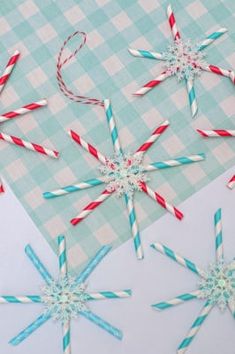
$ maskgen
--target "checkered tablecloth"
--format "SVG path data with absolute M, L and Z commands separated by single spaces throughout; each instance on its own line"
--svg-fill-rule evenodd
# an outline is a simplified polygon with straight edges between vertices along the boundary
M 65 80 L 73 90 L 98 98 L 111 98 L 122 144 L 126 151 L 134 151 L 163 119 L 169 119 L 172 125 L 148 153 L 149 160 L 158 161 L 184 155 L 205 152 L 207 157 L 206 161 L 195 164 L 153 173 L 151 177 L 151 186 L 177 205 L 208 183 L 235 163 L 234 141 L 222 139 L 205 140 L 195 133 L 195 128 L 234 128 L 235 104 L 235 90 L 229 79 L 206 73 L 196 80 L 195 86 L 199 105 L 199 116 L 192 121 L 185 85 L 172 78 L 166 81 L 143 98 L 134 98 L 131 93 L 161 72 L 161 64 L 151 60 L 133 58 L 127 51 L 128 46 L 162 51 L 172 39 L 166 16 L 167 1 L 147 0 L 128 0 L 124 1 L 104 0 L 77 1 L 73 0 L 16 0 L 12 1 L 2 0 L 0 24 L 0 66 L 4 66 L 10 54 L 16 49 L 20 49 L 21 57 L 1 97 L 1 113 L 46 96 L 49 100 L 49 106 L 1 126 L 2 131 L 58 149 L 61 153 L 60 159 L 55 161 L 15 147 L 4 142 L 0 142 L 0 172 L 10 184 L 19 199 L 52 248 L 56 246 L 55 239 L 58 234 L 65 234 L 68 239 L 70 265 L 76 268 L 89 259 L 101 244 L 112 243 L 117 246 L 130 237 L 129 225 L 123 199 L 110 198 L 82 223 L 73 228 L 69 222 L 88 202 L 102 191 L 102 186 L 82 191 L 50 201 L 43 200 L 42 192 L 90 178 L 98 174 L 96 161 L 69 139 L 66 131 L 72 128 L 108 155 L 112 154 L 112 146 L 103 108 L 78 105 L 68 100 L 58 90 L 55 75 L 57 54 L 64 39 L 76 29 L 84 31 L 89 35 L 87 45 L 78 56 L 64 71 Z M 205 35 L 221 27 L 227 27 L 229 32 L 206 49 L 208 61 L 226 68 L 235 67 L 235 0 L 171 0 L 182 36 L 194 39 L 204 39 Z M 136 198 L 137 212 L 141 231 L 163 214 L 163 210 L 140 192 Z M 73 41 L 71 49 L 76 47 L 78 40 Z

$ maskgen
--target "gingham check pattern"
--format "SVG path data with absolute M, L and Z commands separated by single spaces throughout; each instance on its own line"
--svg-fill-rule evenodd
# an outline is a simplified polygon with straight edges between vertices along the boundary
M 195 84 L 200 104 L 198 118 L 192 121 L 183 84 L 170 79 L 156 91 L 141 99 L 135 99 L 131 94 L 146 80 L 146 72 L 150 77 L 160 71 L 158 64 L 150 60 L 137 60 L 128 54 L 128 47 L 160 48 L 164 49 L 171 39 L 165 12 L 169 1 L 151 0 L 131 0 L 119 2 L 110 0 L 64 1 L 41 0 L 11 1 L 3 0 L 1 4 L 0 33 L 1 52 L 0 67 L 3 67 L 9 55 L 16 49 L 21 51 L 21 59 L 6 88 L 0 105 L 1 111 L 6 111 L 38 97 L 48 97 L 49 107 L 35 115 L 23 117 L 13 123 L 9 122 L 7 128 L 10 133 L 35 138 L 45 145 L 49 141 L 62 152 L 59 161 L 52 161 L 0 142 L 0 170 L 33 220 L 52 247 L 56 250 L 56 235 L 67 232 L 70 266 L 76 268 L 88 260 L 101 245 L 112 241 L 116 247 L 129 238 L 129 231 L 125 208 L 121 201 L 113 199 L 100 207 L 94 215 L 75 229 L 70 226 L 68 219 L 98 192 L 87 189 L 64 199 L 48 202 L 43 199 L 42 192 L 58 186 L 87 179 L 97 166 L 89 156 L 76 148 L 67 135 L 66 130 L 73 129 L 109 156 L 112 152 L 108 129 L 102 108 L 78 105 L 63 97 L 58 89 L 55 76 L 57 54 L 64 39 L 77 28 L 88 33 L 88 44 L 79 55 L 64 71 L 64 77 L 69 86 L 83 94 L 102 99 L 106 97 L 111 97 L 123 147 L 127 151 L 133 151 L 163 119 L 170 119 L 171 129 L 159 140 L 158 147 L 150 150 L 150 159 L 158 160 L 200 151 L 207 153 L 207 161 L 194 165 L 160 172 L 151 178 L 152 187 L 165 195 L 177 205 L 224 171 L 235 164 L 235 153 L 233 140 L 215 139 L 209 143 L 200 138 L 195 129 L 233 129 L 235 110 L 234 98 L 235 90 L 231 83 L 207 72 Z M 235 67 L 235 27 L 234 22 L 235 0 L 171 0 L 172 5 L 183 35 L 195 39 L 204 39 L 205 34 L 224 26 L 230 30 L 212 46 L 208 50 L 209 61 L 225 67 Z M 136 199 L 137 212 L 141 231 L 164 213 L 154 207 L 154 202 L 139 193 Z

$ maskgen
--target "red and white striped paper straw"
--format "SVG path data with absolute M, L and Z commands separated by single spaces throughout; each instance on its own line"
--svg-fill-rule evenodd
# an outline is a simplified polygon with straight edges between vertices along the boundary
M 164 208 L 168 211 L 174 216 L 178 219 L 181 220 L 183 217 L 183 213 L 180 211 L 175 207 L 167 202 L 164 197 L 163 197 L 159 194 L 151 189 L 145 182 L 140 182 L 140 186 L 143 192 L 144 192 L 150 197 L 158 203 Z
M 174 40 L 176 40 L 180 39 L 180 34 L 177 28 L 175 17 L 170 4 L 169 6 L 168 4 L 167 10 L 167 14 L 169 23 Z
M 156 86 L 158 85 L 172 75 L 170 72 L 167 72 L 165 71 L 160 74 L 154 79 L 150 81 L 147 83 L 134 93 L 135 96 L 142 96 L 149 92 L 151 90 Z
M 7 64 L 3 73 L 0 78 L 0 93 L 1 93 L 5 85 L 8 80 L 15 65 L 19 58 L 20 54 L 18 50 L 16 50 L 12 56 L 10 58 Z
M 36 152 L 46 155 L 53 158 L 58 158 L 59 154 L 57 151 L 54 151 L 37 144 L 23 140 L 23 139 L 13 136 L 8 135 L 4 133 L 0 133 L 0 139 L 6 141 L 10 143 L 27 149 Z
M 161 125 L 156 128 L 148 139 L 139 147 L 135 153 L 136 154 L 138 154 L 145 153 L 153 144 L 160 136 L 160 135 L 164 133 L 164 132 L 170 124 L 168 120 L 165 120 Z
M 235 137 L 235 130 L 215 129 L 217 130 L 205 130 L 197 129 L 197 131 L 201 136 L 206 137 Z
M 0 194 L 5 192 L 5 191 L 2 179 L 1 178 L 0 176 Z
M 210 72 L 226 77 L 230 78 L 230 79 L 235 86 L 235 75 L 234 71 L 221 68 L 217 66 L 209 64 L 210 65 L 204 66 L 202 66 L 201 69 L 205 71 Z
M 6 113 L 0 115 L 0 123 L 4 122 L 21 115 L 25 114 L 42 107 L 48 104 L 46 99 L 42 99 L 42 100 L 34 102 L 33 102 L 22 107 Z
M 89 143 L 88 143 L 79 135 L 74 131 L 72 130 L 71 129 L 68 133 L 72 139 L 98 160 L 102 163 L 105 164 L 106 164 L 107 158 L 96 148 Z
M 235 186 L 235 175 L 233 175 L 233 176 L 229 181 L 227 184 L 227 186 L 229 189 L 233 189 Z
M 84 219 L 94 210 L 108 198 L 113 192 L 105 189 L 100 195 L 100 196 L 86 206 L 81 212 L 81 213 L 70 221 L 72 225 L 76 225 L 82 221 Z

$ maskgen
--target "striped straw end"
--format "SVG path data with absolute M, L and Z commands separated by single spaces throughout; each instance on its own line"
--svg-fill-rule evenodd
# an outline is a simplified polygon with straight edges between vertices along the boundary
M 74 218 L 70 220 L 70 223 L 74 226 L 75 226 L 80 223 L 83 219 L 84 218 Z
M 50 199 L 54 197 L 54 194 L 50 192 L 45 192 L 42 194 L 45 199 Z
M 14 55 L 20 55 L 20 51 L 19 50 L 15 50 L 13 54 Z
M 110 245 L 104 245 L 100 250 L 101 252 L 101 250 L 106 253 L 104 254 L 107 254 L 112 248 L 112 246 Z
M 111 102 L 110 99 L 106 98 L 107 99 L 104 99 L 103 103 L 104 101 L 104 104 L 105 109 L 107 109 Z
M 201 136 L 206 137 L 208 136 L 203 132 L 205 131 L 198 129 L 197 129 L 196 130 Z
M 64 235 L 59 235 L 57 238 L 58 244 L 59 244 L 65 240 L 65 239 Z
M 47 99 L 45 98 L 44 98 L 37 102 L 38 104 L 38 105 L 42 106 L 46 106 L 48 103 Z
M 128 51 L 131 53 L 129 54 L 135 55 L 136 51 L 136 49 L 128 48 Z
M 169 306 L 162 306 L 160 302 L 159 304 L 152 304 L 151 307 L 156 310 L 159 311 L 161 311 L 168 307 L 171 307 Z

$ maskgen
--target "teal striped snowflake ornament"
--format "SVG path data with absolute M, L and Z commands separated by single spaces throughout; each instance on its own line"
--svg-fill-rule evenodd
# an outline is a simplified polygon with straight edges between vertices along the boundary
M 203 40 L 197 43 L 193 43 L 191 39 L 183 40 L 177 26 L 174 14 L 170 4 L 167 8 L 167 15 L 169 24 L 173 38 L 173 44 L 168 47 L 165 52 L 160 52 L 138 49 L 129 48 L 130 54 L 136 57 L 163 61 L 164 70 L 156 77 L 144 85 L 133 94 L 137 96 L 142 96 L 146 94 L 165 80 L 172 76 L 176 76 L 180 80 L 185 80 L 192 117 L 196 116 L 198 109 L 194 86 L 194 79 L 203 71 L 212 73 L 229 78 L 235 86 L 235 75 L 234 71 L 221 68 L 221 67 L 210 64 L 205 61 L 205 56 L 204 49 L 213 43 L 217 39 L 223 35 L 228 30 L 225 28 L 221 28 L 210 34 Z
M 177 353 L 182 354 L 186 352 L 192 341 L 198 332 L 201 326 L 214 306 L 218 306 L 221 311 L 225 311 L 225 307 L 229 309 L 235 319 L 235 262 L 234 258 L 231 262 L 226 263 L 224 259 L 222 230 L 221 209 L 218 209 L 214 216 L 215 234 L 216 262 L 210 265 L 205 271 L 199 268 L 196 264 L 174 252 L 173 250 L 159 243 L 155 243 L 151 245 L 154 249 L 167 256 L 196 274 L 200 277 L 198 288 L 194 291 L 179 295 L 174 298 L 167 301 L 157 303 L 151 306 L 157 310 L 164 310 L 193 299 L 204 299 L 206 302 L 201 312 L 192 325 L 187 335 L 178 348 Z
M 131 297 L 131 290 L 112 291 L 90 292 L 87 291 L 87 285 L 86 281 L 92 272 L 111 249 L 111 246 L 103 246 L 90 261 L 82 272 L 78 276 L 74 277 L 70 275 L 67 268 L 66 243 L 64 236 L 58 236 L 59 256 L 59 279 L 54 279 L 33 250 L 29 244 L 25 249 L 26 254 L 32 262 L 35 267 L 46 283 L 42 290 L 42 295 L 11 296 L 5 295 L 0 297 L 0 303 L 19 303 L 23 304 L 32 303 L 40 303 L 44 305 L 44 312 L 33 322 L 8 342 L 13 345 L 18 345 L 47 321 L 50 319 L 61 322 L 63 333 L 63 354 L 71 354 L 70 331 L 71 319 L 78 319 L 81 315 L 121 341 L 123 335 L 121 331 L 91 311 L 88 304 L 89 301 L 108 299 L 117 299 Z

